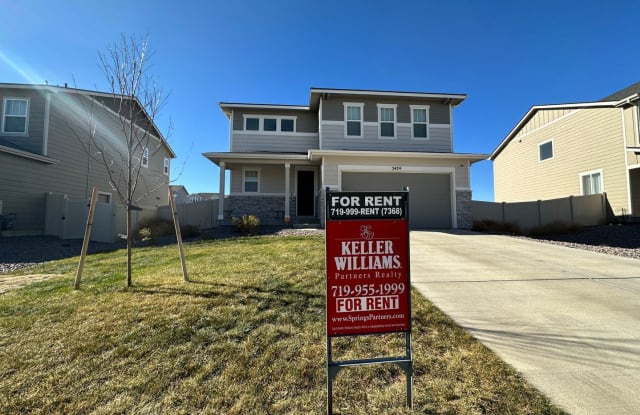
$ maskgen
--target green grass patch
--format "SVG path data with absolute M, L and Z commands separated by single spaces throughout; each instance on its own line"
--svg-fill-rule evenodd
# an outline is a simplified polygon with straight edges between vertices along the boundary
M 134 288 L 125 288 L 125 251 L 88 256 L 80 292 L 72 289 L 77 258 L 51 262 L 20 273 L 53 273 L 61 276 L 0 296 L 0 413 L 41 414 L 61 413 L 246 414 L 321 414 L 326 412 L 326 371 L 324 269 L 324 241 L 322 237 L 256 237 L 186 244 L 185 248 L 191 283 L 183 283 L 176 245 L 134 249 Z M 337 379 L 333 393 L 336 414 L 562 414 L 514 371 L 421 296 L 413 292 L 414 410 L 405 409 L 405 374 L 393 364 L 343 369 Z M 403 345 L 401 335 L 387 335 L 336 339 L 335 356 L 349 358 L 401 354 Z

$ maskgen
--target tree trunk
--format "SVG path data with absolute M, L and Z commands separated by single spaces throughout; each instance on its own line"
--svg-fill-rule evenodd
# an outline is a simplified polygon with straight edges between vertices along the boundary
M 132 266 L 131 255 L 133 235 L 132 234 L 132 211 L 130 206 L 127 206 L 127 266 L 127 287 L 132 287 Z

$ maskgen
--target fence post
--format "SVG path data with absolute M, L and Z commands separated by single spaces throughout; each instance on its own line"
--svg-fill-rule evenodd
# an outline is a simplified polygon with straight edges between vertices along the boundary
M 575 224 L 574 213 L 574 205 L 573 201 L 574 197 L 575 196 L 571 195 L 569 197 L 570 212 L 571 224 L 573 225 Z
M 540 227 L 542 226 L 541 209 L 541 200 L 538 200 L 537 202 L 538 220 L 538 226 Z

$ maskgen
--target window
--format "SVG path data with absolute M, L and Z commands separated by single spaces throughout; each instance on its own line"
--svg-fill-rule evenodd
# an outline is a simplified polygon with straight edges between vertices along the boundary
M 266 131 L 270 131 L 274 132 L 277 131 L 277 119 L 273 118 L 265 118 L 263 122 L 264 126 L 263 130 Z
M 259 192 L 259 170 L 255 169 L 245 169 L 243 173 L 244 177 L 243 182 L 244 182 L 243 187 L 243 192 Z
M 168 158 L 164 158 L 163 169 L 163 173 L 168 176 L 169 175 L 170 167 L 170 161 Z
M 148 148 L 144 148 L 142 155 L 142 163 L 141 163 L 143 167 L 148 167 L 149 163 L 149 150 Z
M 543 161 L 545 160 L 552 159 L 553 157 L 553 144 L 552 140 L 539 144 L 539 161 Z
M 253 118 L 245 118 L 245 130 L 250 131 L 259 131 L 260 122 L 259 118 L 255 118 L 251 117 Z
M 284 132 L 294 132 L 294 119 L 281 119 L 281 131 Z
M 296 121 L 296 116 L 266 116 L 268 117 L 257 115 L 244 115 L 244 131 L 254 131 L 272 133 L 283 132 L 290 133 L 294 133 L 296 129 L 295 123 Z
M 428 107 L 422 106 L 412 106 L 411 107 L 412 138 L 424 139 L 428 138 Z
M 102 192 L 98 192 L 97 197 L 97 202 L 99 203 L 103 203 L 110 204 L 111 202 L 111 194 L 109 193 Z
M 347 136 L 362 137 L 362 122 L 363 104 L 353 104 L 345 103 L 345 114 L 346 126 L 345 135 Z
M 596 171 L 592 172 L 581 174 L 581 186 L 583 195 L 588 195 L 602 193 L 603 189 L 602 184 L 602 171 Z
M 387 138 L 396 138 L 396 125 L 395 121 L 396 117 L 396 106 L 378 104 L 379 114 L 379 136 Z
M 28 107 L 29 105 L 29 100 L 25 99 L 9 98 L 5 98 L 4 101 L 3 122 L 2 131 L 4 133 L 27 134 Z

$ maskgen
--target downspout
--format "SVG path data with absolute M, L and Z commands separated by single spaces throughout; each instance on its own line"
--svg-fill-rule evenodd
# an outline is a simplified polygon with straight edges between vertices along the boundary
M 627 210 L 629 214 L 632 214 L 632 203 L 631 190 L 630 173 L 628 163 L 627 150 L 626 152 L 627 142 L 627 136 L 625 119 L 624 108 L 620 108 L 621 114 L 623 145 L 622 149 L 623 153 L 625 168 L 625 175 L 627 194 Z M 623 214 L 625 212 L 620 212 Z
M 322 136 L 323 131 L 322 126 L 323 106 L 323 98 L 321 94 L 319 103 L 318 120 L 318 130 L 319 146 L 318 144 L 319 149 L 323 149 L 322 142 Z
M 48 140 L 49 132 L 50 116 L 51 96 L 51 92 L 47 91 L 45 97 L 44 121 L 42 151 L 42 155 L 47 156 L 48 154 Z
M 449 105 L 449 113 L 450 133 L 450 152 L 452 153 L 454 152 L 453 133 L 453 120 L 452 107 L 450 103 Z

